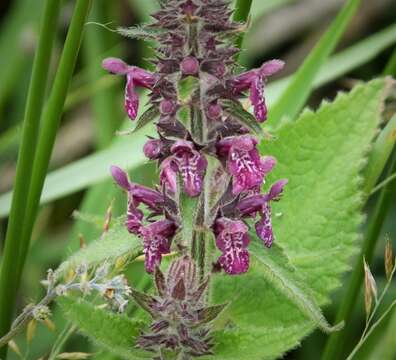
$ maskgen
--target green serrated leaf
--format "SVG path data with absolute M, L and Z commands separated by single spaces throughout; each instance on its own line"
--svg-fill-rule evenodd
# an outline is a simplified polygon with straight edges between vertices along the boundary
M 273 245 L 271 249 L 263 249 L 263 245 L 253 241 L 250 246 L 252 254 L 260 264 L 264 278 L 277 290 L 299 308 L 303 314 L 313 321 L 318 328 L 327 333 L 340 330 L 344 324 L 338 324 L 334 327 L 328 324 L 313 296 L 311 291 L 301 279 L 298 273 L 289 265 L 289 260 L 284 254 L 280 247 Z M 255 235 L 251 233 L 251 238 Z
M 381 121 L 381 112 L 387 80 L 379 79 L 357 86 L 348 94 L 340 94 L 333 103 L 324 103 L 317 112 L 305 111 L 297 121 L 286 124 L 276 133 L 276 140 L 263 144 L 264 152 L 277 158 L 277 166 L 267 178 L 268 185 L 280 178 L 288 178 L 289 182 L 280 201 L 273 204 L 273 224 L 276 237 L 275 243 L 280 245 L 303 283 L 310 288 L 311 297 L 319 306 L 329 302 L 329 293 L 340 285 L 340 276 L 349 269 L 349 259 L 357 250 L 358 229 L 361 222 L 362 193 L 360 172 L 365 162 L 368 151 Z M 289 349 L 298 345 L 302 338 L 315 328 L 315 322 L 307 317 L 306 313 L 268 279 L 262 260 L 272 251 L 252 245 L 251 249 L 251 265 L 248 273 L 238 277 L 222 276 L 220 281 L 215 281 L 213 300 L 217 303 L 230 302 L 226 312 L 220 315 L 217 326 L 228 324 L 231 328 L 224 331 L 224 341 L 235 340 L 233 349 L 247 349 L 248 358 L 254 360 L 276 358 Z M 237 359 L 238 355 L 227 350 L 221 339 L 216 337 L 220 344 L 216 353 L 222 360 Z M 265 261 L 273 260 L 270 254 Z
M 107 261 L 110 263 L 114 263 L 120 256 L 128 256 L 133 259 L 140 255 L 142 252 L 142 241 L 136 236 L 128 233 L 123 223 L 118 219 L 108 232 L 104 234 L 98 239 L 92 242 L 85 248 L 81 249 L 72 255 L 64 262 L 59 266 L 55 273 L 56 276 L 59 277 L 66 273 L 69 269 L 75 269 L 80 263 L 86 263 L 89 265 L 96 265 Z
M 243 106 L 238 102 L 233 101 L 229 100 L 223 100 L 222 103 L 224 107 L 224 110 L 228 113 L 236 120 L 244 126 L 250 130 L 257 136 L 260 138 L 264 138 L 264 133 L 262 128 L 260 124 L 254 116 L 243 108 Z
M 69 297 L 60 297 L 57 301 L 66 317 L 70 321 L 92 341 L 112 353 L 123 359 L 139 359 L 152 358 L 152 355 L 136 348 L 135 343 L 136 338 L 145 324 L 143 322 L 130 319 L 124 315 L 116 314 L 104 309 L 97 308 L 92 304 L 82 299 L 76 299 Z
M 136 125 L 133 130 L 133 132 L 135 132 L 139 130 L 148 124 L 156 119 L 160 114 L 158 107 L 159 106 L 152 106 L 146 110 L 139 118 L 137 121 Z

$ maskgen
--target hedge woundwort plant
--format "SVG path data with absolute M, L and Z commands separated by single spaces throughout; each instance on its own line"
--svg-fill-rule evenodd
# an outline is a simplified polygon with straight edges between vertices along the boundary
M 130 65 L 114 57 L 103 60 L 103 67 L 111 73 L 126 76 L 125 107 L 128 116 L 134 121 L 138 113 L 139 99 L 137 88 L 142 87 L 150 90 L 150 107 L 142 117 L 146 121 L 159 117 L 156 123 L 158 138 L 149 139 L 142 150 L 149 159 L 158 161 L 160 172 L 159 184 L 155 190 L 130 182 L 126 173 L 116 166 L 111 167 L 112 176 L 119 186 L 126 191 L 128 196 L 126 226 L 128 231 L 143 238 L 146 271 L 154 274 L 158 298 L 132 291 L 132 296 L 153 318 L 151 332 L 142 334 L 138 341 L 140 347 L 158 354 L 165 349 L 175 350 L 187 358 L 211 353 L 211 344 L 207 324 L 219 314 L 224 307 L 207 305 L 210 273 L 222 271 L 230 275 L 236 275 L 249 271 L 249 240 L 247 219 L 255 219 L 255 231 L 266 247 L 270 247 L 274 239 L 271 222 L 271 202 L 278 200 L 287 180 L 280 180 L 271 186 L 268 192 L 260 192 L 266 176 L 277 162 L 273 157 L 260 157 L 257 147 L 257 122 L 264 122 L 268 114 L 264 98 L 264 89 L 266 78 L 283 68 L 283 62 L 278 60 L 267 61 L 260 68 L 240 73 L 234 60 L 239 51 L 233 44 L 243 29 L 241 24 L 230 21 L 231 12 L 228 2 L 221 0 L 172 0 L 161 2 L 161 10 L 153 15 L 155 22 L 139 30 L 141 35 L 158 43 L 154 73 Z M 184 238 L 182 230 L 184 226 L 182 204 L 189 199 L 197 199 L 191 238 Z M 162 256 L 175 251 L 177 255 L 170 265 L 166 279 L 160 268 Z M 249 92 L 249 98 L 254 110 L 255 119 L 246 111 L 239 99 Z M 215 259 L 215 247 L 209 243 L 214 243 L 222 255 Z M 149 212 L 142 211 L 140 204 L 145 205 Z M 215 164 L 209 172 L 209 163 Z

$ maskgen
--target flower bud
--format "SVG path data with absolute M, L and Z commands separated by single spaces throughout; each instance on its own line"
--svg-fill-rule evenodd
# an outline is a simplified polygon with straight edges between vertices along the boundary
M 157 139 L 149 139 L 144 146 L 143 150 L 146 157 L 152 160 L 158 159 L 161 155 L 162 150 L 163 148 L 161 140 Z
M 198 73 L 199 69 L 199 64 L 198 60 L 194 57 L 193 57 L 190 56 L 183 59 L 180 65 L 180 69 L 183 74 L 186 75 L 194 75 Z
M 219 104 L 215 103 L 211 103 L 208 108 L 207 111 L 207 115 L 209 119 L 213 120 L 217 120 L 220 116 L 222 112 L 222 108 Z
M 173 100 L 164 99 L 160 104 L 160 113 L 163 115 L 168 115 L 174 113 L 176 109 L 176 106 Z

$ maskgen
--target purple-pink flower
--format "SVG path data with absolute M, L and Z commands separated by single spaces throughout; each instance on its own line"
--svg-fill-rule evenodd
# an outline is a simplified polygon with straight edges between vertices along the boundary
M 159 139 L 149 139 L 145 144 L 143 150 L 145 156 L 151 160 L 154 160 L 160 158 L 162 154 L 163 146 L 163 142 Z
M 150 89 L 152 89 L 156 81 L 156 76 L 148 71 L 142 69 L 135 66 L 130 66 L 121 60 L 116 58 L 106 58 L 102 63 L 103 68 L 113 74 L 120 75 L 125 75 L 127 80 L 126 82 L 125 95 L 125 108 L 128 115 L 130 119 L 134 120 L 137 116 L 139 103 L 139 97 L 137 93 L 135 88 L 138 86 Z
M 197 196 L 201 193 L 203 185 L 203 179 L 207 165 L 207 161 L 204 155 L 195 149 L 194 145 L 192 142 L 184 140 L 177 140 L 171 148 L 171 152 L 173 155 L 164 160 L 161 165 L 160 182 L 164 184 L 171 193 L 175 193 L 177 189 L 177 174 L 180 173 L 183 181 L 184 190 L 189 196 L 193 197 Z
M 140 231 L 143 238 L 143 242 L 145 258 L 145 266 L 146 270 L 150 273 L 154 272 L 155 268 L 161 263 L 162 255 L 170 253 L 170 245 L 171 239 L 175 233 L 176 227 L 174 222 L 166 219 L 162 219 L 146 226 L 142 227 Z
M 239 94 L 244 91 L 249 89 L 250 93 L 249 97 L 254 108 L 255 115 L 258 121 L 262 122 L 266 120 L 267 116 L 267 109 L 264 97 L 264 83 L 267 77 L 277 72 L 283 68 L 284 62 L 280 60 L 273 60 L 266 62 L 258 69 L 253 69 L 235 76 L 231 81 L 231 86 L 232 90 L 235 94 Z
M 266 247 L 271 247 L 274 239 L 271 216 L 271 210 L 270 201 L 278 201 L 284 187 L 287 183 L 286 178 L 278 181 L 271 187 L 269 192 L 265 194 L 259 194 L 250 196 L 242 200 L 238 203 L 237 208 L 243 217 L 255 217 L 258 212 L 260 215 L 260 220 L 255 225 L 257 235 L 262 239 Z
M 215 224 L 216 245 L 222 253 L 218 261 L 224 271 L 231 275 L 243 273 L 247 271 L 249 267 L 249 254 L 247 248 L 249 243 L 248 228 L 241 220 L 233 220 L 223 217 L 217 220 Z
M 142 203 L 146 205 L 154 214 L 160 214 L 162 211 L 162 206 L 164 199 L 162 194 L 157 191 L 129 181 L 127 173 L 117 166 L 112 166 L 111 169 L 112 176 L 119 186 L 128 192 L 127 215 L 126 224 L 128 231 L 135 234 L 139 234 L 139 231 L 142 224 L 143 215 L 142 211 L 137 208 Z
M 267 157 L 261 158 L 256 147 L 257 141 L 253 136 L 247 135 L 241 135 L 243 136 L 228 137 L 221 140 L 217 143 L 217 150 L 219 157 L 227 157 L 227 168 L 229 172 L 233 177 L 233 193 L 236 195 L 244 191 L 251 190 L 261 186 L 264 180 L 264 176 L 270 172 L 274 166 L 276 161 L 273 157 Z

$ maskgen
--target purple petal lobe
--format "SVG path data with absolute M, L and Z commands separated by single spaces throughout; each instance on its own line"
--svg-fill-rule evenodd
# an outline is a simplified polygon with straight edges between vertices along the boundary
M 171 151 L 174 155 L 173 158 L 174 158 L 182 177 L 184 186 L 184 190 L 189 196 L 194 197 L 199 195 L 202 191 L 204 174 L 207 166 L 207 159 L 200 152 L 194 149 L 194 144 L 188 141 L 179 140 L 172 146 Z
M 274 157 L 270 156 L 266 156 L 262 158 L 261 159 L 261 165 L 265 175 L 272 171 L 272 170 L 276 164 L 276 160 Z
M 157 212 L 161 212 L 161 206 L 164 200 L 163 195 L 159 192 L 150 188 L 134 183 L 130 183 L 130 188 L 129 192 L 137 203 L 142 203 L 148 206 L 151 211 Z
M 264 86 L 263 81 L 260 77 L 256 77 L 251 83 L 250 90 L 250 99 L 252 104 L 254 108 L 254 112 L 256 119 L 260 122 L 262 122 L 266 120 L 267 116 L 267 109 L 264 98 Z
M 166 158 L 161 164 L 160 169 L 160 181 L 161 185 L 165 185 L 167 189 L 168 190 L 172 193 L 175 193 L 177 189 L 177 174 L 178 168 L 177 164 L 174 159 L 172 155 L 171 157 Z
M 134 80 L 130 72 L 127 75 L 127 81 L 125 91 L 125 109 L 130 119 L 133 120 L 136 118 L 138 112 L 139 100 L 138 94 L 136 93 L 135 88 Z
M 162 258 L 162 255 L 170 252 L 170 238 L 174 235 L 176 227 L 172 221 L 164 219 L 165 220 L 160 220 L 147 226 L 141 228 L 141 233 L 143 237 L 144 247 L 145 261 L 145 265 L 147 272 L 152 273 L 155 269 L 160 263 Z
M 128 71 L 129 67 L 126 63 L 119 59 L 115 58 L 105 58 L 102 63 L 102 67 L 109 72 L 113 74 L 125 75 Z
M 277 200 L 279 196 L 282 192 L 284 187 L 288 182 L 288 180 L 286 179 L 281 179 L 271 186 L 269 193 L 267 195 L 267 199 L 270 200 Z
M 135 200 L 132 195 L 131 193 L 128 193 L 127 215 L 127 216 L 125 224 L 129 232 L 134 234 L 138 234 L 140 233 L 140 229 L 142 225 L 143 216 L 143 212 L 136 207 Z
M 129 190 L 129 186 L 130 184 L 129 182 L 127 173 L 117 166 L 111 166 L 110 170 L 113 178 L 117 183 L 117 184 L 125 190 Z
M 254 217 L 255 216 L 257 212 L 261 212 L 263 206 L 266 202 L 267 200 L 265 195 L 256 194 L 258 195 L 253 195 L 245 198 L 238 203 L 236 207 L 240 212 L 242 216 L 250 216 Z
M 260 68 L 260 75 L 263 77 L 267 77 L 272 75 L 279 71 L 283 68 L 285 64 L 284 62 L 280 60 L 275 59 L 265 62 Z
M 257 235 L 263 240 L 265 246 L 269 248 L 270 248 L 272 244 L 274 239 L 272 227 L 271 212 L 271 208 L 268 202 L 263 206 L 263 209 L 260 221 L 256 223 L 255 227 Z
M 245 135 L 241 136 L 227 138 L 220 141 L 217 148 L 220 156 L 225 154 L 228 151 L 227 167 L 229 172 L 233 177 L 233 193 L 236 195 L 244 191 L 249 190 L 261 185 L 264 179 L 265 172 L 257 149 L 256 148 L 257 140 L 253 137 L 249 135 Z
M 247 233 L 248 229 L 246 225 L 242 221 L 236 220 L 232 220 L 225 218 L 221 218 L 217 220 L 215 228 L 216 236 L 216 245 L 222 253 L 218 261 L 222 268 L 229 274 L 233 275 L 243 273 L 247 271 L 249 267 L 249 255 L 247 248 L 249 242 L 249 238 Z

